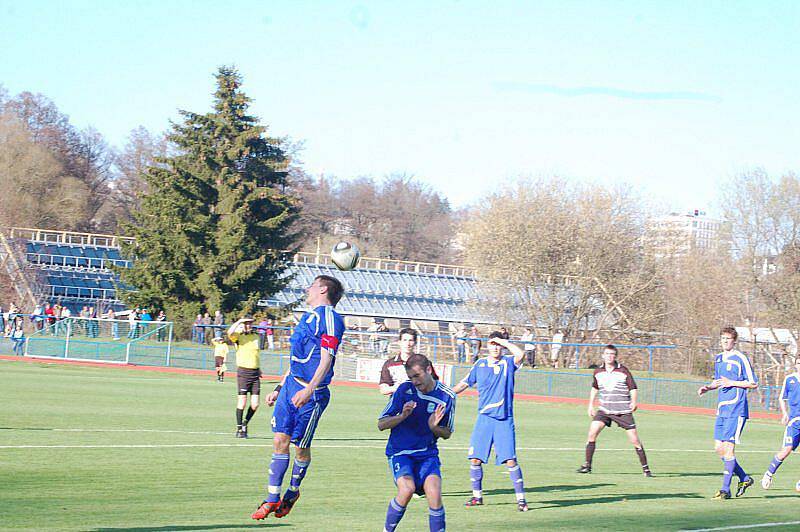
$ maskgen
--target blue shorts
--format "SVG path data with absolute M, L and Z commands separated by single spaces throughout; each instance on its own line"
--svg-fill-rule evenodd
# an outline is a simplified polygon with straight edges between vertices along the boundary
M 468 458 L 481 460 L 484 464 L 488 462 L 492 446 L 494 446 L 496 459 L 496 465 L 500 465 L 508 460 L 516 460 L 515 428 L 513 418 L 508 418 L 504 420 L 498 420 L 486 415 L 479 414 L 471 437 Z
M 291 400 L 295 393 L 304 387 L 298 383 L 290 376 L 286 378 L 286 383 L 281 389 L 275 405 L 271 422 L 273 433 L 282 433 L 290 435 L 292 443 L 301 448 L 310 448 L 314 434 L 322 414 L 328 405 L 330 398 L 330 391 L 326 388 L 315 390 L 309 402 L 298 409 L 292 404 Z
M 800 422 L 796 422 L 788 424 L 784 432 L 783 445 L 785 447 L 791 446 L 792 450 L 795 451 L 800 443 Z
M 714 439 L 718 441 L 727 442 L 731 442 L 737 444 L 741 443 L 739 438 L 748 418 L 740 416 L 738 417 L 717 417 L 716 420 L 714 434 Z
M 396 455 L 388 459 L 390 468 L 396 485 L 398 478 L 405 476 L 409 477 L 413 480 L 415 487 L 415 492 L 419 495 L 424 494 L 424 483 L 427 477 L 433 475 L 437 476 L 441 478 L 440 463 L 439 457 L 435 455 L 422 458 L 416 458 L 412 455 Z

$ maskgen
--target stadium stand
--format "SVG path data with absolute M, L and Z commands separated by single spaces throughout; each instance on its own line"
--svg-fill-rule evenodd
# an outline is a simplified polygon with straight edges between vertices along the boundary
M 331 264 L 328 255 L 308 253 L 296 253 L 287 275 L 292 279 L 286 289 L 259 303 L 263 307 L 295 306 L 295 310 L 304 311 L 304 290 L 318 274 L 334 275 L 342 280 L 348 291 L 337 308 L 344 315 L 444 322 L 486 323 L 525 323 L 524 315 L 511 313 L 501 317 L 490 315 L 478 304 L 490 298 L 479 289 L 474 270 L 458 266 L 362 257 L 359 269 L 341 272 Z M 117 296 L 118 278 L 112 267 L 129 267 L 130 263 L 120 255 L 120 242 L 131 239 L 110 235 L 42 230 L 25 228 L 11 228 L 9 242 L 22 251 L 23 267 L 35 297 L 41 301 L 57 301 L 74 308 L 90 304 L 100 308 L 123 308 Z M 567 313 L 572 293 L 579 288 L 573 287 L 542 287 L 538 290 L 558 290 Z M 598 315 L 602 305 L 598 302 Z

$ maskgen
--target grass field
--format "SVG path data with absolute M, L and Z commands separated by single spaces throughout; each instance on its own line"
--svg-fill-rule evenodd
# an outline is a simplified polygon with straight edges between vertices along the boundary
M 314 440 L 312 465 L 303 485 L 303 497 L 289 517 L 256 523 L 248 517 L 263 497 L 271 445 L 268 408 L 263 407 L 251 423 L 249 440 L 233 439 L 235 378 L 218 385 L 210 376 L 159 373 L 120 368 L 100 368 L 0 360 L 0 529 L 117 531 L 277 529 L 319 531 L 382 530 L 386 505 L 395 492 L 384 455 L 385 435 L 376 430 L 376 417 L 385 403 L 375 389 L 337 387 Z M 444 499 L 449 530 L 674 530 L 785 522 L 784 530 L 800 528 L 795 482 L 800 476 L 800 459 L 792 455 L 779 472 L 772 489 L 765 493 L 757 483 L 743 498 L 721 502 L 709 498 L 719 487 L 722 466 L 711 449 L 712 417 L 641 411 L 636 417 L 656 478 L 646 480 L 622 430 L 608 430 L 600 436 L 593 475 L 578 475 L 588 421 L 584 406 L 517 402 L 518 457 L 524 472 L 531 512 L 518 514 L 507 473 L 493 465 L 485 468 L 486 507 L 464 508 L 463 503 L 470 494 L 466 451 L 477 404 L 473 397 L 459 398 L 455 435 L 441 445 Z M 750 420 L 738 455 L 741 463 L 758 481 L 782 437 L 782 428 L 777 422 Z M 400 530 L 427 530 L 426 501 L 412 499 Z

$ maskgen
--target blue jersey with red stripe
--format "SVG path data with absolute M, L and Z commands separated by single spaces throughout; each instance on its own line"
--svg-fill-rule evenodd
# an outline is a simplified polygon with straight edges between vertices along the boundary
M 319 366 L 321 359 L 321 349 L 327 349 L 332 357 L 330 367 L 321 381 L 319 386 L 327 386 L 333 378 L 335 357 L 345 329 L 344 321 L 341 315 L 335 311 L 333 307 L 328 305 L 323 305 L 305 313 L 295 328 L 290 340 L 291 345 L 290 356 L 290 377 L 294 377 L 306 383 L 310 382 Z

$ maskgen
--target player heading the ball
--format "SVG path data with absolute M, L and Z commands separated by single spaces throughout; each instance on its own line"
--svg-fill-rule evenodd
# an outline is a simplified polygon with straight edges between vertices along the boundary
M 715 450 L 722 460 L 724 465 L 722 488 L 716 492 L 712 498 L 722 500 L 731 498 L 730 484 L 734 473 L 739 477 L 736 494 L 738 498 L 755 482 L 743 469 L 735 457 L 735 445 L 739 443 L 741 433 L 749 416 L 747 390 L 757 387 L 757 381 L 748 358 L 735 348 L 738 337 L 737 329 L 730 327 L 721 329 L 720 341 L 723 351 L 715 356 L 714 369 L 714 381 L 698 389 L 698 395 L 702 395 L 709 391 L 718 389 L 718 406 L 714 433 L 715 443 Z
M 515 493 L 519 511 L 529 511 L 525 498 L 523 476 L 516 459 L 516 446 L 513 408 L 515 373 L 521 366 L 525 354 L 523 349 L 504 338 L 504 334 L 495 330 L 489 335 L 488 342 L 489 355 L 476 361 L 467 376 L 452 389 L 458 394 L 472 386 L 477 386 L 479 396 L 478 403 L 478 414 L 471 438 L 468 457 L 470 461 L 470 477 L 472 485 L 472 497 L 466 502 L 466 506 L 470 507 L 483 505 L 482 488 L 483 469 L 482 464 L 487 462 L 494 445 L 497 465 L 503 463 L 507 466 Z M 513 354 L 503 356 L 504 348 Z
M 431 362 L 424 355 L 412 354 L 405 363 L 408 380 L 399 385 L 378 419 L 379 431 L 391 430 L 386 449 L 386 454 L 397 489 L 397 495 L 389 502 L 384 528 L 384 532 L 392 532 L 396 530 L 414 493 L 425 494 L 429 505 L 429 527 L 431 532 L 441 532 L 445 530 L 445 514 L 441 494 L 441 465 L 438 454 L 437 438 L 449 439 L 453 432 L 456 399 L 452 390 L 433 378 Z
M 795 371 L 785 377 L 779 400 L 782 416 L 781 423 L 786 426 L 783 437 L 783 446 L 773 458 L 767 470 L 762 477 L 761 484 L 764 489 L 768 489 L 772 486 L 773 476 L 786 458 L 800 445 L 800 356 L 794 359 Z
M 300 485 L 306 474 L 311 460 L 311 443 L 318 423 L 330 400 L 329 385 L 333 376 L 336 353 L 344 332 L 344 319 L 333 309 L 345 292 L 340 280 L 326 275 L 319 275 L 306 290 L 306 303 L 311 309 L 302 316 L 290 339 L 290 366 L 275 390 L 266 397 L 267 406 L 275 406 L 271 422 L 274 435 L 273 445 L 274 451 L 269 469 L 268 496 L 251 517 L 258 520 L 263 519 L 273 512 L 278 519 L 287 515 L 300 497 Z M 288 468 L 290 443 L 295 445 L 295 458 L 289 487 L 281 499 L 280 493 L 283 478 Z

